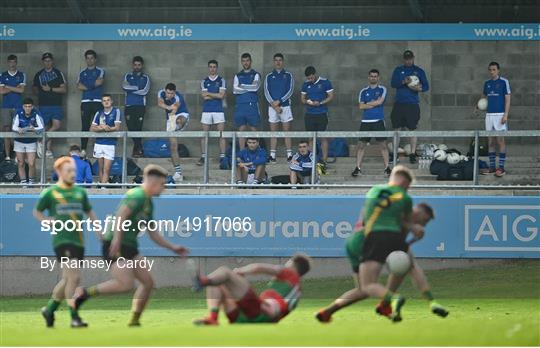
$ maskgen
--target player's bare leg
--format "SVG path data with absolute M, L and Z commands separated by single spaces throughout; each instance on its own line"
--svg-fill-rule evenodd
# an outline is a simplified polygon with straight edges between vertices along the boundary
M 131 270 L 118 268 L 115 261 L 111 267 L 110 271 L 113 277 L 113 279 L 104 282 L 87 288 L 79 287 L 75 290 L 74 299 L 75 308 L 78 310 L 85 301 L 91 297 L 99 295 L 105 295 L 123 293 L 130 291 L 134 288 L 135 275 Z
M 113 161 L 111 160 L 106 159 L 102 159 L 103 161 L 103 169 L 101 181 L 103 183 L 107 183 L 109 178 L 110 171 Z
M 48 302 L 46 306 L 41 309 L 42 316 L 43 316 L 46 322 L 46 327 L 53 327 L 54 325 L 55 318 L 54 314 L 57 309 L 65 298 L 65 293 L 66 279 L 63 273 L 62 278 L 55 286 L 52 292 L 51 298 Z
M 290 137 L 285 137 L 284 140 L 286 148 L 286 151 L 288 159 L 289 161 L 289 157 L 292 157 L 292 142 Z M 288 132 L 291 131 L 292 127 L 292 121 L 288 121 L 290 122 L 283 122 L 282 124 L 282 128 L 284 132 Z
M 389 290 L 382 285 L 378 283 L 378 281 L 383 264 L 375 261 L 366 261 L 360 264 L 360 282 L 362 291 L 369 295 L 371 297 L 382 299 L 383 306 L 391 305 L 392 309 L 392 313 L 390 319 L 396 322 L 401 321 L 401 308 L 405 301 L 405 299 Z
M 52 119 L 51 125 L 49 129 L 46 131 L 57 131 L 59 130 L 61 126 L 61 122 L 60 120 Z M 52 152 L 52 139 L 47 140 L 46 149 L 47 150 Z
M 152 276 L 149 270 L 145 268 L 134 268 L 134 276 L 140 283 L 135 292 L 133 297 L 132 304 L 132 317 L 128 325 L 131 326 L 140 326 L 139 320 L 142 313 L 149 299 L 154 286 L 154 281 Z M 139 255 L 134 259 L 141 259 L 143 258 Z
M 200 139 L 201 143 L 201 159 L 207 160 L 208 155 L 205 151 L 205 139 L 204 137 Z M 202 124 L 202 131 L 205 132 L 210 131 L 211 129 L 211 125 L 207 124 Z M 205 162 L 201 161 L 200 160 L 200 165 L 201 165 Z
M 255 175 L 255 179 L 257 182 L 258 183 L 264 183 L 265 179 L 265 165 L 260 165 L 256 167 Z
M 357 273 L 353 275 L 353 279 L 355 283 L 355 288 L 349 290 L 344 293 L 335 300 L 332 304 L 325 308 L 321 310 L 316 314 L 316 318 L 321 322 L 331 322 L 331 316 L 336 312 L 348 306 L 364 299 L 368 297 L 366 293 L 362 291 L 360 285 L 359 274 Z
M 385 170 L 388 169 L 389 169 L 389 154 L 387 146 L 386 141 L 380 141 L 382 142 L 378 142 L 378 143 L 381 153 L 383 159 L 384 167 L 385 165 Z M 391 172 L 388 172 L 388 176 L 390 173 Z
M 178 143 L 177 138 L 169 138 L 171 155 L 171 159 L 174 169 L 175 172 L 173 176 L 175 182 L 183 181 L 182 169 L 181 168 L 180 162 L 180 158 L 178 154 Z
M 274 159 L 276 158 L 277 144 L 277 137 L 272 137 L 270 140 L 270 157 Z M 274 123 L 269 123 L 270 129 L 272 132 L 276 132 L 280 130 L 280 123 L 278 122 Z M 290 145 L 286 148 L 290 149 Z
M 411 269 L 409 272 L 414 285 L 421 293 L 424 298 L 429 302 L 430 310 L 435 314 L 443 318 L 449 315 L 449 311 L 440 304 L 436 302 L 432 293 L 426 276 L 422 268 L 418 264 L 412 255 L 413 259 L 413 264 Z M 403 282 L 405 275 L 399 276 L 394 274 L 390 274 L 388 278 L 387 287 L 391 291 L 395 292 Z
M 75 328 L 88 326 L 87 323 L 83 322 L 78 313 L 78 309 L 76 307 L 74 298 L 75 290 L 79 286 L 81 277 L 80 276 L 80 270 L 76 268 L 63 268 L 63 276 L 66 281 L 64 292 L 67 303 L 69 307 L 71 318 L 71 326 Z
M 196 275 L 194 278 L 194 290 L 199 291 L 202 287 L 223 285 L 230 294 L 232 299 L 238 300 L 244 297 L 251 287 L 246 278 L 233 272 L 231 269 L 225 266 L 221 266 L 207 276 Z
M 224 286 L 210 286 L 206 288 L 207 307 L 210 313 L 205 317 L 201 319 L 197 319 L 192 322 L 196 325 L 218 325 L 219 308 L 222 306 L 225 308 L 225 312 L 228 312 L 227 307 L 228 307 L 227 302 L 228 302 L 225 295 L 226 290 Z
M 242 137 L 241 137 L 238 138 L 240 151 L 241 150 L 246 146 L 246 139 Z M 250 130 L 248 125 L 243 125 L 238 128 L 239 131 L 248 131 Z M 233 146 L 235 146 L 234 143 Z
M 362 164 L 365 151 L 365 143 L 360 141 L 361 142 L 358 142 L 356 150 L 356 165 L 358 169 L 360 169 Z

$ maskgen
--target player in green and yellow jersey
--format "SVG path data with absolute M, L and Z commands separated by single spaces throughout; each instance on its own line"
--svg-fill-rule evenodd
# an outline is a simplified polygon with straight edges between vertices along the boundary
M 284 266 L 262 263 L 256 263 L 232 270 L 225 266 L 219 268 L 207 276 L 194 275 L 194 291 L 200 291 L 203 287 L 207 287 L 207 305 L 210 311 L 209 316 L 193 321 L 197 325 L 217 325 L 219 309 L 222 306 L 230 323 L 274 323 L 278 322 L 295 309 L 301 296 L 300 278 L 311 269 L 311 259 L 306 255 L 296 254 Z M 272 276 L 271 280 L 263 291 L 258 296 L 254 291 L 245 276 L 251 274 L 262 274 Z
M 97 220 L 89 201 L 86 189 L 75 185 L 76 167 L 74 160 L 70 157 L 65 156 L 55 160 L 54 167 L 59 179 L 57 183 L 42 192 L 34 211 L 35 218 L 42 222 L 46 220 L 51 224 L 59 220 L 63 222 L 70 220 L 76 222 L 82 220 L 85 214 L 92 220 Z M 73 296 L 76 288 L 80 282 L 80 272 L 79 268 L 62 267 L 62 277 L 53 290 L 51 298 L 46 307 L 42 307 L 42 314 L 45 319 L 47 327 L 53 327 L 55 318 L 55 312 L 65 298 L 70 310 L 72 327 L 87 327 L 86 323 L 81 320 L 74 305 Z M 82 230 L 76 230 L 72 231 L 68 229 L 56 230 L 56 227 L 53 234 L 53 247 L 59 262 L 61 258 L 78 259 L 84 259 L 84 240 Z M 48 217 L 43 213 L 48 210 Z
M 362 258 L 362 254 L 365 237 L 363 229 L 363 223 L 361 217 L 355 226 L 354 231 L 346 240 L 345 248 L 346 254 L 350 262 L 352 269 L 355 288 L 348 290 L 331 303 L 330 305 L 316 313 L 316 319 L 324 323 L 330 322 L 334 313 L 352 304 L 362 300 L 369 296 L 361 290 L 359 276 L 359 268 Z M 446 317 L 449 313 L 445 308 L 435 301 L 430 289 L 427 279 L 421 268 L 415 260 L 410 248 L 409 253 L 413 262 L 410 272 L 409 272 L 412 279 L 417 288 L 428 301 L 430 310 L 435 314 L 442 317 Z M 414 206 L 412 214 L 414 223 L 426 226 L 434 217 L 433 209 L 427 203 L 419 203 Z M 398 276 L 394 274 L 390 274 L 387 283 L 387 288 L 393 291 L 397 291 L 405 276 Z M 391 306 L 386 306 L 380 303 L 376 310 L 379 315 L 390 316 L 392 312 Z M 409 245 L 417 240 L 413 239 L 408 243 Z
M 360 266 L 360 282 L 362 291 L 371 297 L 381 298 L 384 306 L 390 305 L 393 309 L 389 318 L 396 322 L 401 320 L 401 309 L 406 301 L 402 296 L 391 291 L 378 282 L 380 273 L 388 255 L 393 251 L 399 250 L 407 252 L 408 246 L 405 240 L 406 235 L 403 231 L 409 231 L 418 239 L 423 238 L 424 230 L 421 225 L 412 223 L 412 200 L 407 191 L 413 180 L 413 176 L 410 170 L 406 167 L 399 165 L 392 169 L 388 184 L 375 186 L 367 192 L 364 208 L 363 225 L 365 239 L 362 252 L 362 260 Z
M 146 262 L 139 262 L 144 259 L 139 252 L 137 239 L 140 232 L 145 229 L 153 241 L 160 246 L 168 249 L 177 254 L 184 256 L 188 251 L 185 247 L 171 243 L 162 237 L 158 231 L 144 228 L 145 223 L 153 219 L 153 207 L 152 198 L 160 195 L 164 189 L 167 175 L 167 171 L 158 165 L 149 165 L 144 169 L 143 182 L 140 186 L 129 190 L 121 201 L 116 213 L 116 221 L 131 222 L 129 226 L 125 231 L 121 228 L 108 230 L 104 235 L 103 258 L 114 261 L 110 269 L 113 279 L 87 288 L 78 287 L 75 296 L 75 305 L 77 309 L 90 297 L 103 294 L 114 294 L 128 292 L 133 289 L 135 279 L 140 283 L 134 294 L 132 302 L 132 316 L 128 326 L 140 326 L 139 319 L 148 301 L 154 285 L 154 281 Z M 123 267 L 117 262 L 120 257 L 124 260 L 132 260 L 135 267 Z

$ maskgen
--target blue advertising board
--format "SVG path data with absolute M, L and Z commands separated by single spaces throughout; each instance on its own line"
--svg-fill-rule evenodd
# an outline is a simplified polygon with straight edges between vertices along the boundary
M 201 24 L 37 24 L 0 23 L 0 41 L 5 40 L 98 40 L 123 41 L 127 40 L 142 41 L 204 41 L 208 40 L 257 41 L 319 41 L 346 40 L 357 41 L 380 40 L 460 40 L 481 41 L 504 40 L 540 40 L 540 23 L 486 24 L 380 24 L 367 23 L 361 24 Z
M 147 228 L 156 230 L 169 240 L 189 247 L 193 256 L 288 256 L 299 250 L 317 257 L 344 257 L 344 240 L 352 231 L 364 201 L 364 196 L 263 196 L 225 195 L 166 195 L 154 200 L 155 213 L 154 220 Z M 436 218 L 427 226 L 425 238 L 413 245 L 414 253 L 420 257 L 443 258 L 540 258 L 540 237 L 539 233 L 540 201 L 539 197 L 507 197 L 423 196 L 414 198 L 415 202 L 426 202 L 434 207 Z M 40 256 L 53 255 L 51 243 L 51 232 L 42 226 L 31 216 L 38 197 L 34 195 L 1 195 L 0 200 L 0 252 L 1 256 L 14 255 L 27 255 Z M 96 195 L 89 198 L 102 225 L 113 222 L 111 217 L 107 220 L 107 215 L 112 215 L 121 197 L 116 195 Z M 141 254 L 149 256 L 166 256 L 172 253 L 157 246 L 143 233 L 139 240 Z M 98 240 L 91 232 L 85 231 L 86 255 L 100 255 L 100 246 Z

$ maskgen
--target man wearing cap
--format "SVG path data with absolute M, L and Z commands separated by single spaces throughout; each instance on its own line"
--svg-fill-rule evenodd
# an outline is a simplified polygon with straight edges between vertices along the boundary
M 418 93 L 429 91 L 429 84 L 424 70 L 414 64 L 414 55 L 412 51 L 406 50 L 403 54 L 404 64 L 395 68 L 391 80 L 391 86 L 396 89 L 395 103 L 391 113 L 392 128 L 399 130 L 416 130 L 420 118 L 419 98 Z M 416 163 L 416 137 L 411 137 L 410 143 L 411 147 L 411 154 L 409 155 L 410 163 Z
M 40 113 L 47 131 L 56 131 L 60 129 L 63 116 L 62 106 L 63 94 L 67 93 L 66 81 L 62 72 L 54 67 L 54 59 L 51 53 L 47 52 L 42 55 L 42 60 L 43 68 L 35 74 L 33 82 L 33 92 L 38 95 L 38 101 Z M 46 156 L 53 159 L 52 144 L 52 140 L 48 139 L 46 146 Z M 38 144 L 38 156 L 42 152 Z

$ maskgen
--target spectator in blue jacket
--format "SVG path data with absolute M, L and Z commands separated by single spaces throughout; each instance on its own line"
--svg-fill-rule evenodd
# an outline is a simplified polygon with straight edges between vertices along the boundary
M 72 157 L 75 162 L 76 166 L 76 183 L 81 184 L 85 183 L 90 184 L 93 182 L 92 172 L 91 171 L 91 167 L 87 160 L 82 159 L 80 151 L 82 151 L 78 145 L 72 145 L 69 150 L 69 156 Z M 58 181 L 58 176 L 56 172 L 57 171 L 53 171 L 52 178 L 53 181 Z
M 122 88 L 125 92 L 125 105 L 124 114 L 128 130 L 131 131 L 141 131 L 143 126 L 143 121 L 145 113 L 146 101 L 146 96 L 150 89 L 150 79 L 148 75 L 143 73 L 144 61 L 141 56 L 135 56 L 132 60 L 132 72 L 128 73 L 124 76 L 124 80 L 122 84 Z M 132 138 L 133 142 L 132 157 L 143 157 L 143 151 L 141 138 Z
M 265 165 L 267 161 L 267 154 L 266 150 L 260 147 L 258 138 L 247 138 L 247 147 L 241 150 L 237 156 L 236 166 L 237 164 L 237 183 L 240 184 L 246 183 L 251 184 L 258 184 L 264 182 L 265 170 Z
M 309 143 L 306 139 L 299 142 L 298 148 L 298 152 L 292 156 L 289 167 L 290 171 L 290 183 L 295 184 L 299 183 L 301 184 L 310 182 L 311 178 L 314 161 L 314 157 L 312 153 L 309 148 Z
M 391 115 L 392 127 L 397 130 L 415 130 L 420 119 L 419 96 L 419 92 L 425 92 L 429 90 L 429 85 L 425 71 L 414 64 L 414 55 L 412 51 L 406 50 L 403 54 L 404 64 L 395 68 L 391 81 L 391 86 L 396 89 L 395 103 Z M 410 163 L 416 163 L 416 145 L 417 141 L 416 137 L 411 137 L 410 143 L 411 147 L 411 154 L 409 155 Z

